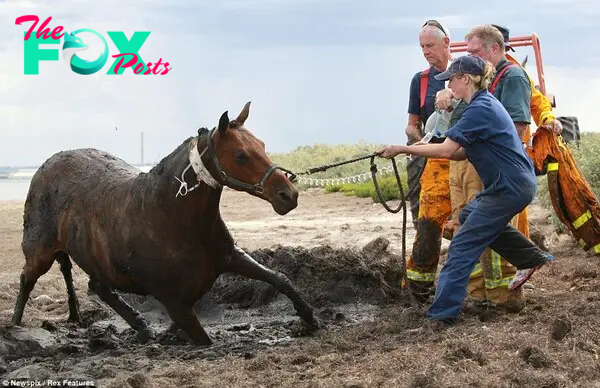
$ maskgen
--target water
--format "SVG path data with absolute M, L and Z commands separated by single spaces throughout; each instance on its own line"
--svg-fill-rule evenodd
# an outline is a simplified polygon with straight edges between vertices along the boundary
M 12 200 L 25 201 L 31 180 L 29 179 L 0 179 L 0 201 Z

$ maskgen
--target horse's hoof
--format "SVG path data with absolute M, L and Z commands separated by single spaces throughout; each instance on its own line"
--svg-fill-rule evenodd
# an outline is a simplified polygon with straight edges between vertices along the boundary
M 309 320 L 305 320 L 305 321 L 307 328 L 309 328 L 313 331 L 318 329 L 321 327 L 321 323 L 316 317 L 312 316 L 311 317 Z
M 292 324 L 291 331 L 292 336 L 297 337 L 301 337 L 311 335 L 321 327 L 321 323 L 315 317 L 310 320 L 298 321 Z
M 315 317 L 313 309 L 308 308 L 306 309 L 302 309 L 296 310 L 297 315 L 308 325 L 319 325 L 319 322 Z
M 195 346 L 202 347 L 209 347 L 213 345 L 213 341 L 209 339 L 205 339 L 207 340 L 192 341 Z
M 11 319 L 10 324 L 9 323 L 8 327 L 24 327 L 24 326 L 21 319 Z
M 67 323 L 72 323 L 77 325 L 80 327 L 85 327 L 84 323 L 81 317 L 80 316 L 74 317 L 69 316 L 68 320 L 67 318 Z

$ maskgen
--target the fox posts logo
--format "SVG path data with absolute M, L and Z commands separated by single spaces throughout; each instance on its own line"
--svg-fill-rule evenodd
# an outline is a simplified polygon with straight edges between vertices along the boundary
M 40 61 L 48 61 L 59 60 L 59 49 L 40 48 L 40 44 L 60 44 L 64 35 L 64 42 L 62 48 L 62 55 L 63 59 L 73 72 L 84 75 L 94 74 L 102 69 L 108 61 L 109 57 L 108 43 L 102 35 L 92 29 L 84 28 L 73 31 L 61 33 L 64 29 L 61 25 L 56 27 L 51 31 L 47 26 L 53 17 L 48 17 L 39 27 L 35 35 L 31 35 L 40 20 L 37 15 L 27 15 L 16 18 L 15 25 L 21 25 L 25 22 L 34 22 L 24 36 L 24 74 L 39 74 Z M 150 62 L 146 64 L 138 52 L 150 34 L 150 31 L 136 31 L 129 40 L 122 31 L 110 31 L 106 33 L 118 50 L 119 54 L 111 55 L 115 60 L 106 74 L 122 74 L 127 68 L 131 68 L 135 74 L 153 75 L 165 75 L 172 69 L 167 62 L 163 62 L 161 58 L 154 63 Z M 84 32 L 92 34 L 99 38 L 103 45 L 102 51 L 99 57 L 93 60 L 80 59 L 76 53 L 87 49 L 88 45 L 77 35 Z

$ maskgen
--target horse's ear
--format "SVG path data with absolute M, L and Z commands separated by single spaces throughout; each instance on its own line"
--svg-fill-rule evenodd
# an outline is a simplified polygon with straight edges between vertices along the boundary
M 198 129 L 198 135 L 201 136 L 202 136 L 208 133 L 209 132 L 208 128 L 204 127 L 202 127 Z
M 226 132 L 229 127 L 230 119 L 229 121 L 228 115 L 228 111 L 225 111 L 220 118 L 218 126 L 218 129 L 222 134 Z
M 238 116 L 235 120 L 239 125 L 243 125 L 249 115 L 249 110 L 251 102 L 249 100 L 244 106 L 242 110 Z

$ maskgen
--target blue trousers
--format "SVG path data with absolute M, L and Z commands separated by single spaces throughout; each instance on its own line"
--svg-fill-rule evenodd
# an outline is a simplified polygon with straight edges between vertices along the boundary
M 511 219 L 520 212 L 532 201 L 535 194 L 535 186 L 532 190 L 525 185 L 511 190 L 503 189 L 498 191 L 486 190 L 466 205 L 459 217 L 462 226 L 453 238 L 449 247 L 448 258 L 439 275 L 434 301 L 430 307 L 427 314 L 430 319 L 447 320 L 456 319 L 460 313 L 467 291 L 467 287 L 470 275 L 480 256 L 486 247 L 492 248 L 518 269 L 531 268 L 547 261 L 549 257 L 519 231 L 510 224 Z

